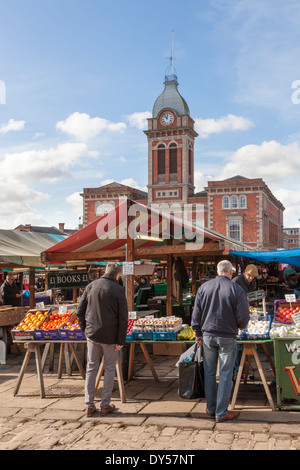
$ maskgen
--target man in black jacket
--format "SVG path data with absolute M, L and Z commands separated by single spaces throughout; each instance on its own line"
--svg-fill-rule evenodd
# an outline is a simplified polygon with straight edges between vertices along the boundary
M 228 411 L 228 407 L 232 388 L 232 379 L 236 353 L 236 339 L 239 329 L 244 329 L 250 320 L 249 306 L 246 294 L 241 286 L 232 282 L 232 265 L 229 261 L 225 260 L 219 263 L 217 267 L 217 277 L 205 283 L 199 288 L 196 296 L 191 325 L 196 334 L 196 341 L 203 346 L 204 376 L 205 393 L 207 404 L 207 415 L 219 422 L 235 418 L 237 414 L 233 411 Z M 220 375 L 218 390 L 216 383 L 216 374 L 218 359 Z
M 19 291 L 15 282 L 14 275 L 11 273 L 7 274 L 6 279 L 2 285 L 1 286 L 0 292 L 3 300 L 3 305 L 19 306 L 19 300 L 23 295 L 24 294 Z
M 121 272 L 121 266 L 117 263 L 108 263 L 106 269 L 105 274 L 99 279 L 93 281 L 86 288 L 77 309 L 77 318 L 81 329 L 85 332 L 87 339 L 87 359 L 86 376 L 85 395 L 86 415 L 91 416 L 96 410 L 94 402 L 96 378 L 99 367 L 102 353 L 104 357 L 104 385 L 101 398 L 100 408 L 101 414 L 107 414 L 113 412 L 115 408 L 110 402 L 112 392 L 114 383 L 116 363 L 118 352 L 125 344 L 127 328 L 128 312 L 127 304 L 124 289 L 118 282 Z

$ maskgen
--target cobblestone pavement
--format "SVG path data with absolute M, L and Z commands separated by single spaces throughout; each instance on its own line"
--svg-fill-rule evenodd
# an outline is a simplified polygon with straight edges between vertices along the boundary
M 46 398 L 40 398 L 38 381 L 33 357 L 30 361 L 18 394 L 14 397 L 14 390 L 23 359 L 22 355 L 9 355 L 5 365 L 0 366 L 0 450 L 143 450 L 156 451 L 171 450 L 175 451 L 220 450 L 300 450 L 300 414 L 296 411 L 271 411 L 260 382 L 256 379 L 246 385 L 241 385 L 236 409 L 239 413 L 238 419 L 230 422 L 218 423 L 207 418 L 205 412 L 205 400 L 182 400 L 177 397 L 178 370 L 175 366 L 177 358 L 173 356 L 152 356 L 160 381 L 156 383 L 141 356 L 137 357 L 134 380 L 126 384 L 126 403 L 121 403 L 116 380 L 112 401 L 118 409 L 112 416 L 101 416 L 98 411 L 92 418 L 86 418 L 84 411 L 84 381 L 75 369 L 70 377 L 65 374 L 59 380 L 56 372 L 44 371 Z M 276 386 L 271 386 L 273 398 L 276 404 Z M 99 405 L 101 390 L 101 384 L 97 394 L 97 405 Z M 263 362 L 266 372 L 272 378 L 267 363 Z M 257 370 L 253 369 L 254 376 L 258 378 Z

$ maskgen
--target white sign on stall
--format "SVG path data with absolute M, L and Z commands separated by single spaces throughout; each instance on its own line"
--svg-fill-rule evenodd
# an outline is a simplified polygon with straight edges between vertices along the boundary
M 124 262 L 123 265 L 123 275 L 134 275 L 134 263 L 132 262 Z

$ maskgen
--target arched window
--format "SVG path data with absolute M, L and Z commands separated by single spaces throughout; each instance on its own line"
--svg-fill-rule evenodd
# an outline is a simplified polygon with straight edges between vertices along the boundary
M 229 209 L 230 207 L 229 202 L 229 198 L 228 196 L 224 196 L 223 199 L 223 209 Z
M 115 208 L 115 202 L 113 201 L 109 201 L 111 202 L 96 202 L 95 207 L 95 214 L 98 216 L 102 216 L 106 214 Z
M 175 143 L 171 143 L 169 149 L 169 161 L 170 177 L 170 181 L 176 181 L 177 183 L 177 146 Z
M 240 208 L 243 209 L 247 207 L 247 201 L 246 196 L 242 195 L 240 197 Z
M 158 181 L 160 182 L 164 182 L 165 180 L 165 146 L 163 145 L 159 145 L 158 148 Z
M 234 209 L 238 209 L 238 201 L 237 196 L 232 196 L 231 201 L 231 208 Z

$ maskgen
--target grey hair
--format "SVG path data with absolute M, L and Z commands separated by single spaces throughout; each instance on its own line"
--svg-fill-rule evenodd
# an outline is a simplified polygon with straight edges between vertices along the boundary
M 109 274 L 114 276 L 115 277 L 119 274 L 121 274 L 122 268 L 123 267 L 119 264 L 114 262 L 109 262 L 106 267 L 105 272 L 105 274 Z
M 217 272 L 221 274 L 229 273 L 233 268 L 233 267 L 230 261 L 226 260 L 222 260 L 222 261 L 218 263 L 217 268 Z

